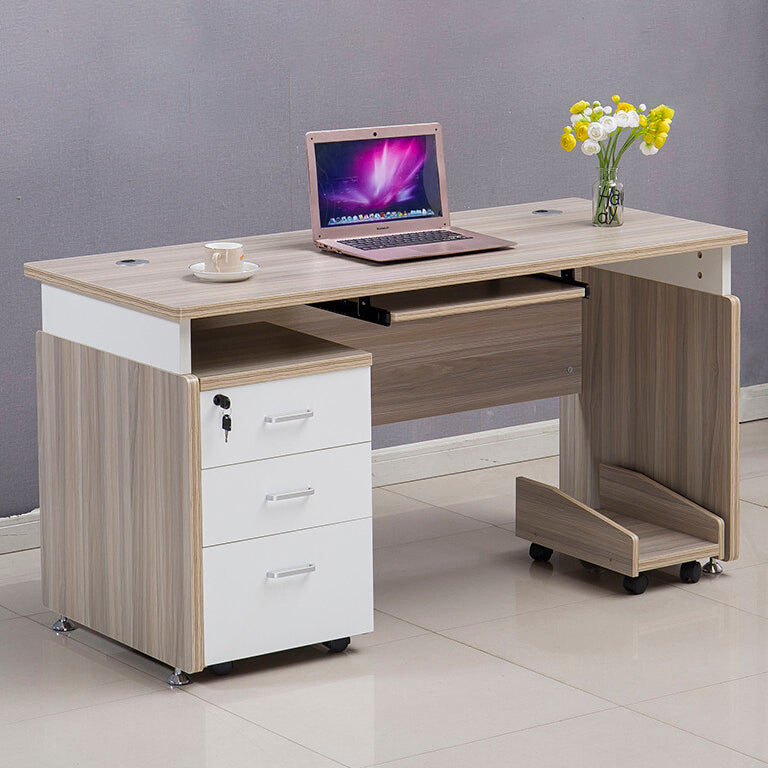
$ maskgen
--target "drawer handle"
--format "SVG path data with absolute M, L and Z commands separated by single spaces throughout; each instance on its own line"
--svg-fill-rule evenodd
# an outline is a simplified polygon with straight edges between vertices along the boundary
M 307 419 L 314 416 L 314 411 L 311 409 L 308 409 L 298 412 L 281 415 L 268 415 L 264 418 L 265 423 L 273 423 L 271 424 Z
M 269 579 L 278 579 L 305 574 L 316 572 L 316 566 L 313 564 L 307 564 L 307 565 L 284 569 L 267 571 L 266 576 Z
M 307 488 L 299 490 L 280 493 L 268 493 L 265 499 L 269 502 L 274 502 L 311 496 L 315 494 L 315 489 L 311 487 L 307 487 Z

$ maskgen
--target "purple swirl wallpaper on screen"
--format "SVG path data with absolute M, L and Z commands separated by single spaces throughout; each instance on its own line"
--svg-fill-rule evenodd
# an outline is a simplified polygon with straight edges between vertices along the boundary
M 320 143 L 315 146 L 321 226 L 365 223 L 397 218 L 423 218 L 441 215 L 435 143 L 434 136 L 416 136 Z

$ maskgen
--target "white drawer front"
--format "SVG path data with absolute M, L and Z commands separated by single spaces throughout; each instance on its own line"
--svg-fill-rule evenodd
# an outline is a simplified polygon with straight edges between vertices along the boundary
M 201 433 L 202 467 L 207 468 L 338 446 L 371 441 L 370 392 L 370 368 L 364 367 L 295 378 L 226 388 L 201 393 Z M 232 429 L 226 442 L 222 422 L 223 410 L 212 403 L 217 392 L 227 395 L 231 402 Z
M 207 546 L 307 528 L 371 516 L 371 453 L 369 442 L 354 445 L 202 470 L 202 495 L 203 545 Z
M 373 631 L 372 531 L 370 518 L 203 549 L 204 614 L 204 651 L 206 665 L 297 647 Z

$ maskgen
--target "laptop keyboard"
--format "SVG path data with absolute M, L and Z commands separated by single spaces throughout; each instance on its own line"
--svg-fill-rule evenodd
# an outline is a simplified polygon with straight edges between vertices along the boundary
M 465 240 L 473 238 L 445 229 L 439 229 L 386 235 L 339 240 L 338 242 L 365 251 L 404 246 L 419 245 L 459 240 Z

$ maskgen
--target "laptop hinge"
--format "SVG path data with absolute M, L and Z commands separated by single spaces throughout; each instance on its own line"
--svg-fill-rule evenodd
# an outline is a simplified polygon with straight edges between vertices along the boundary
M 384 326 L 390 326 L 391 322 L 390 311 L 372 306 L 370 297 L 361 297 L 356 299 L 344 299 L 313 303 L 308 305 L 323 310 Z
M 590 288 L 589 284 L 575 279 L 575 269 L 564 269 L 560 271 L 560 276 L 558 276 L 546 273 L 540 273 L 535 276 L 560 283 L 578 287 L 582 287 L 585 291 L 584 298 L 589 300 L 590 294 Z

